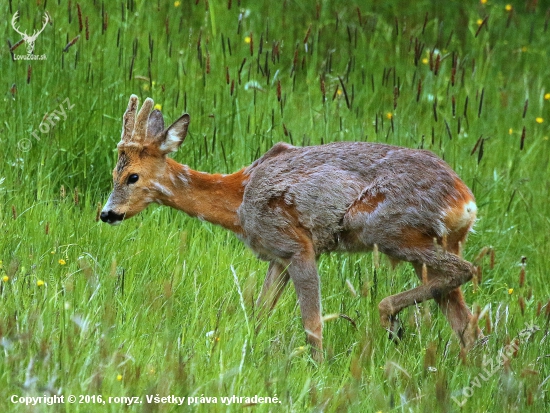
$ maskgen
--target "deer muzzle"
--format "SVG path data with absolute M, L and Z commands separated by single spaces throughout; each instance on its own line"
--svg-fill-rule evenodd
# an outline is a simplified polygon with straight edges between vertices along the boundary
M 120 223 L 124 218 L 124 214 L 119 214 L 115 212 L 112 210 L 105 210 L 105 209 L 100 213 L 100 218 L 103 222 L 108 223 L 112 225 L 116 225 Z

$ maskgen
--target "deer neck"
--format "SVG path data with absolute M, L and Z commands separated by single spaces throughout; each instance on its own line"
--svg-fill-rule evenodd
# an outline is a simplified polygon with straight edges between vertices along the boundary
M 191 216 L 219 225 L 236 233 L 242 233 L 242 228 L 236 211 L 242 203 L 245 186 L 248 176 L 244 173 L 244 169 L 229 175 L 217 174 L 210 174 L 193 170 L 167 157 L 168 165 L 163 185 L 166 191 L 161 191 L 159 198 L 161 203 L 182 211 Z

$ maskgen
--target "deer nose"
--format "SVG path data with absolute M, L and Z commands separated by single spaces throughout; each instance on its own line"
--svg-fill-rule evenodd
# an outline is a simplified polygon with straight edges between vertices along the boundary
M 124 217 L 124 215 L 115 213 L 114 211 L 110 210 L 109 211 L 103 210 L 100 215 L 100 219 L 104 222 L 109 223 L 116 223 L 114 222 L 122 221 Z

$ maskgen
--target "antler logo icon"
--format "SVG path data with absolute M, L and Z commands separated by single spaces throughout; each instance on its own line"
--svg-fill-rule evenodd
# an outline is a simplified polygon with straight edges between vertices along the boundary
M 40 30 L 36 31 L 31 35 L 29 35 L 25 32 L 20 31 L 17 26 L 17 21 L 19 17 L 19 12 L 17 11 L 14 15 L 11 22 L 13 28 L 16 32 L 22 36 L 22 40 L 26 43 L 27 50 L 27 54 L 32 54 L 34 50 L 35 42 L 38 36 L 45 28 L 49 21 L 49 15 L 45 12 L 44 18 L 44 22 L 42 27 Z

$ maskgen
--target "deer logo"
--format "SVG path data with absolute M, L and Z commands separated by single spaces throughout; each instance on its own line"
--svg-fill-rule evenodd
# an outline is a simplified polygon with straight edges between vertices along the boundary
M 43 25 L 41 29 L 37 31 L 34 31 L 32 35 L 28 35 L 25 30 L 25 32 L 20 31 L 17 26 L 17 21 L 19 18 L 19 12 L 17 11 L 14 15 L 11 22 L 13 28 L 16 32 L 22 36 L 22 41 L 26 42 L 27 52 L 28 55 L 33 54 L 34 49 L 36 40 L 38 36 L 46 27 L 50 20 L 49 15 L 45 12 Z

